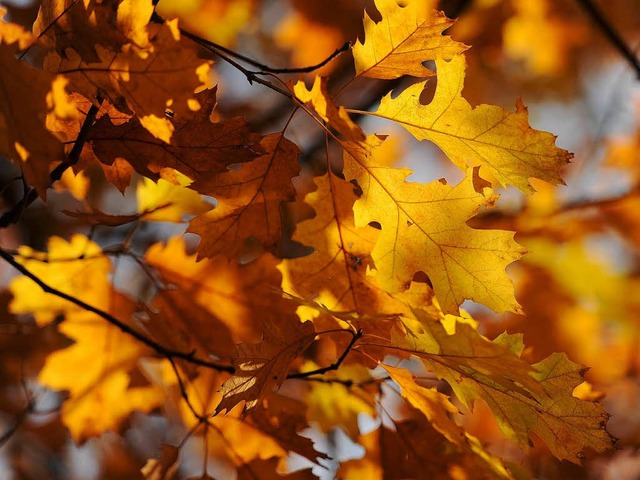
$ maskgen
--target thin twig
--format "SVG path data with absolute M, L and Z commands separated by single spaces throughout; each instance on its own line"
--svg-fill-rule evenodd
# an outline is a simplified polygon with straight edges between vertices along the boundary
M 603 14 L 592 0 L 578 0 L 578 2 L 585 11 L 606 37 L 635 70 L 638 78 L 640 79 L 640 62 L 635 54 Z
M 354 346 L 358 339 L 362 338 L 363 331 L 360 329 L 355 332 L 351 330 L 338 330 L 350 333 L 353 337 L 339 358 L 335 362 L 328 366 L 305 372 L 292 373 L 287 375 L 286 379 L 290 379 L 297 378 L 297 379 L 309 377 L 315 375 L 321 375 L 330 371 L 337 370 L 341 365 Z
M 304 67 L 282 68 L 275 68 L 259 62 L 252 58 L 223 46 L 184 29 L 180 28 L 180 33 L 190 39 L 202 46 L 216 51 L 237 59 L 254 67 L 260 70 L 255 74 L 286 74 L 309 73 L 321 68 L 326 65 L 342 53 L 351 49 L 351 42 L 346 42 L 322 61 L 314 65 Z M 155 11 L 150 20 L 159 23 L 164 23 L 164 19 L 158 14 Z
M 134 338 L 150 348 L 165 358 L 179 358 L 194 364 L 225 372 L 234 373 L 235 369 L 233 366 L 210 361 L 195 357 L 195 352 L 187 352 L 177 351 L 166 347 L 160 344 L 104 311 L 90 305 L 81 300 L 50 286 L 29 270 L 14 259 L 12 255 L 0 248 L 0 257 L 6 261 L 16 269 L 36 283 L 44 292 L 49 293 L 68 301 L 83 309 L 99 316 L 124 333 Z
M 191 402 L 187 393 L 186 388 L 179 371 L 174 359 L 172 357 L 168 357 L 168 360 L 170 363 L 177 379 L 181 395 L 183 399 L 194 416 L 200 423 L 208 423 L 208 418 L 198 413 L 195 408 Z

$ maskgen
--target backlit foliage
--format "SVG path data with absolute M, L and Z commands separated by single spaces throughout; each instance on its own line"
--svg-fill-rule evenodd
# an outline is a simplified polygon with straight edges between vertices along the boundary
M 556 145 L 555 135 L 532 127 L 524 101 L 514 96 L 510 108 L 468 101 L 465 86 L 477 97 L 482 75 L 471 45 L 481 23 L 502 16 L 505 58 L 543 77 L 561 76 L 570 51 L 586 44 L 589 33 L 547 2 L 507 1 L 479 2 L 456 24 L 436 1 L 300 2 L 272 5 L 259 1 L 43 0 L 33 11 L 31 29 L 5 17 L 0 26 L 0 155 L 20 179 L 6 180 L 17 200 L 6 203 L 0 221 L 4 280 L 0 337 L 1 459 L 18 478 L 62 478 L 46 467 L 24 466 L 23 450 L 76 467 L 62 447 L 90 445 L 96 478 L 375 479 L 530 478 L 545 468 L 550 479 L 592 471 L 616 450 L 601 393 L 585 381 L 586 365 L 596 367 L 589 380 L 619 400 L 616 388 L 640 393 L 635 379 L 638 281 L 632 270 L 621 272 L 590 256 L 583 239 L 608 227 L 638 249 L 638 191 L 591 205 L 564 206 L 553 187 L 564 184 L 572 153 Z M 637 177 L 638 135 L 613 142 L 608 163 Z M 416 182 L 401 155 L 410 148 L 421 153 L 419 169 L 443 164 L 450 177 Z M 543 33 L 550 57 L 518 36 L 533 30 Z M 522 208 L 502 209 L 504 190 L 520 196 Z M 623 446 L 637 446 L 637 434 L 622 434 Z M 275 68 L 289 54 L 292 68 Z M 30 210 L 48 212 L 35 223 Z M 490 42 L 478 34 L 479 51 Z M 273 18 L 278 7 L 289 13 Z

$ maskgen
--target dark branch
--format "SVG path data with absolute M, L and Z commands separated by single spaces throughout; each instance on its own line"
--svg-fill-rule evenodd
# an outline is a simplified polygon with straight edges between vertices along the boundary
M 296 378 L 299 379 L 317 375 L 321 375 L 331 371 L 337 370 L 341 365 L 354 346 L 358 339 L 362 338 L 363 330 L 358 330 L 355 332 L 351 330 L 341 330 L 350 333 L 353 337 L 339 358 L 329 366 L 310 371 L 293 373 L 287 375 L 286 379 L 292 379 Z
M 613 45 L 635 70 L 638 77 L 640 80 L 640 62 L 635 54 L 622 38 L 620 34 L 617 32 L 592 0 L 578 0 L 578 2 L 585 11 L 602 32 Z
M 195 352 L 183 352 L 170 349 L 160 344 L 141 333 L 127 324 L 107 313 L 57 289 L 50 286 L 29 270 L 14 259 L 12 255 L 0 248 L 0 257 L 6 261 L 16 269 L 36 283 L 44 292 L 49 293 L 68 301 L 81 308 L 97 315 L 126 334 L 134 338 L 167 359 L 179 358 L 194 364 L 225 372 L 234 373 L 235 370 L 233 366 L 218 363 L 202 359 L 195 357 Z
M 96 104 L 92 104 L 84 120 L 73 147 L 66 159 L 50 172 L 50 182 L 51 184 L 60 179 L 66 170 L 78 162 L 83 148 L 87 140 L 88 133 L 95 120 L 100 107 Z M 10 225 L 19 221 L 23 213 L 38 197 L 36 189 L 32 187 L 26 191 L 22 200 L 17 203 L 0 217 L 0 228 L 5 228 Z

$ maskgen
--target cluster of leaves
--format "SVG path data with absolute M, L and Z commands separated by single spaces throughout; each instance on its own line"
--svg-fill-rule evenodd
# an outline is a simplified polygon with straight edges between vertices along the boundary
M 92 233 L 48 238 L 46 252 L 27 245 L 0 249 L 0 257 L 22 274 L 11 281 L 5 314 L 31 314 L 41 335 L 53 327 L 69 341 L 39 355 L 38 385 L 64 393 L 54 410 L 76 443 L 128 428 L 134 411 L 161 415 L 184 437 L 148 460 L 140 473 L 147 479 L 173 478 L 191 440 L 202 440 L 204 463 L 202 478 L 207 478 L 208 461 L 237 470 L 238 478 L 316 478 L 310 469 L 291 471 L 292 452 L 317 465 L 329 465 L 329 453 L 316 449 L 309 438 L 340 429 L 365 452 L 359 459 L 335 458 L 338 478 L 512 478 L 517 472 L 464 427 L 460 413 L 472 411 L 478 399 L 486 404 L 502 435 L 526 451 L 538 438 L 557 459 L 579 463 L 587 451 L 603 453 L 613 449 L 602 404 L 575 395 L 586 370 L 558 352 L 534 362 L 523 356 L 523 335 L 499 334 L 492 340 L 480 334 L 477 321 L 459 307 L 469 299 L 497 312 L 523 313 L 505 268 L 525 253 L 510 230 L 470 227 L 470 221 L 499 203 L 496 188 L 510 186 L 533 195 L 532 178 L 552 185 L 563 184 L 560 172 L 573 155 L 555 145 L 554 135 L 533 129 L 521 100 L 513 111 L 490 105 L 472 106 L 463 96 L 467 46 L 442 33 L 455 23 L 425 1 L 378 0 L 364 15 L 363 34 L 352 46 L 354 75 L 336 93 L 330 77 L 284 80 L 319 68 L 273 69 L 182 28 L 178 20 L 160 16 L 151 0 L 46 0 L 41 3 L 32 33 L 6 20 L 0 26 L 0 153 L 20 167 L 25 186 L 24 197 L 0 217 L 0 226 L 13 225 L 38 197 L 46 201 L 52 186 L 65 188 L 84 201 L 84 210 L 63 211 Z M 292 109 L 281 131 L 264 133 L 219 109 L 213 62 L 227 62 L 257 88 L 267 88 L 281 96 Z M 462 174 L 459 183 L 407 181 L 412 170 L 395 167 L 390 137 L 364 131 L 359 120 L 365 116 L 385 119 L 402 127 L 418 140 L 434 143 Z M 138 211 L 120 215 L 94 206 L 86 172 L 98 171 L 121 193 L 137 182 Z M 395 81 L 410 75 L 415 81 L 399 93 L 383 95 L 376 110 L 339 106 L 338 98 L 356 82 Z M 325 163 L 310 173 L 301 159 L 301 148 L 286 135 L 302 115 L 322 132 Z M 188 232 L 200 237 L 194 250 L 182 234 L 135 249 L 138 228 L 147 222 L 180 222 L 189 215 Z M 114 247 L 101 247 L 92 237 L 97 228 L 130 229 L 125 240 Z M 121 256 L 134 262 L 144 280 L 116 281 L 114 264 Z M 45 413 L 27 385 L 22 386 L 23 416 Z M 34 51 L 43 68 L 34 68 L 27 60 Z

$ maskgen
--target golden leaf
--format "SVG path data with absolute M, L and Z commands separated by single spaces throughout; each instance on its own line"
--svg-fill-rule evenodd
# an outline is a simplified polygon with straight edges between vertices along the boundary
M 401 8 L 395 0 L 376 0 L 375 4 L 382 17 L 381 22 L 375 23 L 366 13 L 364 18 L 365 40 L 362 44 L 359 40 L 353 47 L 356 75 L 367 77 L 385 79 L 394 79 L 406 75 L 421 77 L 433 75 L 432 71 L 423 66 L 423 62 L 436 59 L 449 59 L 469 48 L 464 44 L 454 41 L 449 36 L 442 36 L 442 32 L 455 23 L 440 12 L 433 10 L 435 2 L 431 1 L 415 0 L 405 1 Z
M 377 221 L 383 229 L 371 254 L 375 265 L 377 282 L 392 293 L 403 290 L 412 279 L 415 273 L 421 271 L 427 274 L 433 286 L 440 305 L 445 313 L 457 313 L 458 306 L 466 299 L 471 299 L 497 311 L 519 311 L 519 304 L 515 301 L 513 284 L 504 271 L 505 267 L 520 257 L 524 250 L 513 241 L 513 233 L 499 230 L 474 230 L 465 223 L 482 207 L 492 205 L 498 196 L 489 192 L 486 196 L 475 191 L 472 172 L 456 186 L 447 185 L 443 180 L 424 185 L 404 181 L 411 171 L 405 168 L 399 169 L 376 165 L 375 149 L 380 143 L 379 137 L 369 136 L 367 144 L 344 143 L 345 178 L 356 180 L 364 192 L 354 205 L 355 225 L 361 227 Z
M 394 99 L 389 93 L 381 101 L 380 107 L 373 115 L 394 121 L 401 125 L 419 140 L 428 140 L 438 145 L 455 165 L 463 171 L 469 166 L 480 165 L 487 170 L 503 185 L 512 185 L 527 193 L 534 192 L 528 180 L 533 177 L 555 184 L 563 184 L 559 171 L 574 155 L 555 146 L 555 138 L 552 134 L 532 129 L 528 122 L 528 113 L 522 102 L 518 100 L 516 112 L 508 112 L 497 106 L 483 105 L 473 108 L 461 95 L 464 81 L 465 61 L 464 56 L 455 56 L 450 61 L 436 60 L 438 79 L 435 95 L 430 105 L 422 105 L 419 100 L 420 94 L 424 88 L 424 83 L 418 83 L 409 87 Z
M 411 337 L 396 337 L 395 344 L 403 344 L 412 353 L 421 357 L 429 370 L 449 383 L 457 396 L 470 409 L 477 398 L 484 400 L 494 414 L 503 433 L 525 447 L 529 444 L 529 434 L 534 433 L 544 441 L 557 458 L 579 463 L 584 448 L 590 448 L 597 452 L 604 452 L 613 448 L 612 439 L 604 428 L 608 417 L 602 405 L 581 400 L 573 396 L 573 389 L 583 382 L 584 368 L 568 360 L 565 354 L 554 353 L 546 359 L 530 367 L 519 358 L 523 348 L 521 336 L 502 335 L 491 343 L 474 333 L 476 340 L 470 341 L 471 327 L 460 323 L 456 327 L 456 333 L 447 338 L 443 333 L 443 327 L 437 322 L 428 319 L 422 311 L 413 310 L 422 324 L 429 327 L 429 335 L 415 335 Z M 454 364 L 445 358 L 451 353 Z M 426 355 L 431 350 L 435 355 Z
M 37 381 L 50 388 L 69 391 L 69 397 L 62 405 L 61 414 L 62 420 L 76 441 L 80 442 L 109 430 L 117 430 L 134 410 L 149 411 L 159 406 L 165 397 L 161 391 L 151 386 L 130 386 L 130 372 L 136 369 L 140 356 L 151 353 L 148 348 L 96 315 L 54 295 L 42 292 L 29 278 L 19 277 L 11 283 L 10 288 L 14 298 L 10 309 L 16 313 L 33 313 L 40 324 L 48 323 L 60 315 L 65 315 L 59 330 L 75 342 L 70 346 L 50 353 Z M 20 247 L 20 255 L 27 259 L 17 259 L 47 284 L 102 310 L 128 324 L 134 311 L 134 304 L 122 295 L 112 290 L 107 277 L 110 270 L 110 262 L 97 245 L 81 235 L 74 235 L 69 243 L 54 236 L 49 241 L 49 254 L 34 251 L 26 247 Z

